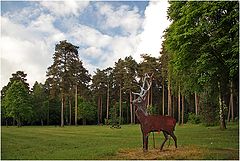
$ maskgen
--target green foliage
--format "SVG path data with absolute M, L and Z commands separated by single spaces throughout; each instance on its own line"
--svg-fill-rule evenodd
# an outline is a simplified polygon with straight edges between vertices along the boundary
M 61 102 L 59 98 L 53 98 L 49 99 L 49 124 L 52 125 L 59 125 L 60 123 L 60 115 L 59 115 L 61 112 L 61 108 L 60 110 L 61 104 Z
M 195 2 L 189 1 L 187 2 L 172 2 L 168 12 L 170 18 L 173 22 L 166 34 L 166 45 L 169 52 L 173 55 L 171 62 L 173 65 L 175 73 L 182 71 L 182 79 L 187 80 L 189 79 L 195 82 L 193 90 L 199 89 L 198 85 L 202 85 L 211 80 L 219 79 L 223 79 L 227 76 L 233 77 L 239 74 L 233 70 L 238 67 L 238 44 L 239 40 L 238 39 L 238 19 L 238 2 Z M 193 73 L 192 77 L 185 77 L 189 73 Z M 230 65 L 228 62 L 235 62 Z M 229 74 L 234 73 L 236 74 Z
M 92 83 L 91 87 L 92 86 L 93 91 L 95 94 L 96 95 L 100 95 L 105 91 L 107 90 L 107 73 L 103 70 L 97 69 L 97 72 L 96 70 L 95 75 L 93 75 Z
M 154 106 L 149 105 L 147 108 L 147 113 L 151 115 L 155 115 L 158 114 L 157 110 L 158 109 Z
M 200 110 L 201 118 L 201 122 L 206 126 L 211 126 L 218 125 L 219 123 L 219 117 L 218 113 L 219 109 L 218 105 L 216 101 L 215 102 L 207 98 L 210 96 L 206 97 L 204 98 L 206 99 L 202 99 L 201 106 L 201 112 Z
M 130 56 L 129 57 L 125 57 L 124 62 L 123 81 L 124 85 L 123 89 L 126 91 L 134 91 L 136 88 L 136 84 L 137 82 L 135 78 L 136 78 L 137 74 L 137 69 L 138 65 L 136 61 Z
M 195 114 L 196 113 L 188 113 L 188 122 L 193 124 L 197 124 L 201 123 L 201 121 L 200 116 Z
M 43 121 L 46 121 L 48 116 L 49 108 L 49 102 L 46 91 L 44 87 L 41 83 L 35 82 L 35 83 L 33 87 L 32 93 L 31 93 L 33 105 L 33 116 L 32 121 L 33 119 L 36 123 L 41 121 L 42 126 L 43 125 Z
M 92 121 L 96 120 L 97 113 L 96 106 L 92 103 L 87 101 L 80 97 L 78 97 L 78 113 L 79 119 L 82 119 L 84 124 L 86 124 L 86 121 Z
M 114 107 L 111 107 L 109 112 L 110 116 L 111 123 L 112 125 L 119 124 L 118 113 L 119 115 L 119 106 L 117 106 L 117 103 L 112 106 Z
M 29 92 L 21 81 L 14 81 L 12 85 L 10 87 L 6 92 L 6 96 L 4 97 L 3 104 L 5 108 L 5 113 L 7 117 L 12 117 L 16 119 L 19 127 L 23 121 L 29 121 L 32 115 L 32 106 L 30 98 Z
M 110 108 L 110 115 L 111 123 L 114 124 L 119 124 L 120 120 L 120 114 L 119 116 L 120 108 L 120 104 L 121 103 L 117 102 L 113 105 L 114 106 Z M 123 123 L 127 123 L 127 116 L 126 118 L 127 113 L 126 111 L 128 110 L 126 109 L 130 107 L 126 105 L 128 104 L 124 101 L 123 103 L 122 101 L 122 117 L 121 119 Z
M 11 77 L 9 82 L 8 82 L 7 86 L 4 86 L 1 91 L 1 99 L 3 99 L 5 97 L 6 93 L 6 92 L 15 81 L 21 81 L 24 85 L 26 88 L 27 89 L 29 90 L 29 85 L 26 81 L 28 80 L 26 78 L 27 74 L 26 74 L 22 71 L 17 71 L 17 72 L 12 74 L 12 77 Z

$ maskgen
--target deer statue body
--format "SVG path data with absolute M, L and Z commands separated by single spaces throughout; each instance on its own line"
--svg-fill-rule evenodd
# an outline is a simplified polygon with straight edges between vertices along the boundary
M 148 89 L 144 89 L 145 83 L 146 82 L 143 82 L 143 87 L 141 87 L 141 91 L 138 95 L 138 93 L 134 93 L 134 94 L 139 96 L 137 99 L 133 100 L 132 104 L 133 103 L 135 107 L 136 115 L 140 123 L 143 137 L 143 150 L 146 151 L 148 150 L 148 136 L 150 132 L 158 132 L 162 131 L 164 135 L 165 139 L 162 144 L 160 148 L 160 150 L 162 150 L 165 143 L 168 139 L 168 135 L 169 135 L 173 138 L 175 143 L 175 147 L 177 148 L 177 139 L 174 133 L 176 122 L 177 121 L 173 118 L 169 116 L 153 115 L 148 115 L 146 108 L 147 104 L 146 97 L 146 95 L 150 88 L 151 84 L 151 82 L 149 83 L 147 82 Z M 144 81 L 148 81 L 147 80 L 146 77 L 150 77 L 147 75 L 145 75 Z

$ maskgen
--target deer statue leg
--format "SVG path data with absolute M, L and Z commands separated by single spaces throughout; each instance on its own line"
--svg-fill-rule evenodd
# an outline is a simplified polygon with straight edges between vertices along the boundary
M 148 149 L 148 134 L 146 133 L 144 133 L 143 137 L 144 135 L 144 140 L 143 138 L 144 141 L 144 145 L 143 150 L 145 153 Z
M 146 149 L 148 152 L 148 133 L 146 136 Z
M 143 129 L 141 125 L 142 138 L 143 140 L 143 151 L 145 147 L 145 134 Z
M 174 140 L 175 144 L 176 149 L 177 147 L 177 139 L 173 132 L 171 132 L 170 135 Z
M 144 149 L 145 145 L 144 147 L 145 143 L 145 138 L 144 133 L 142 133 L 143 145 L 143 151 Z
M 168 139 L 168 135 L 164 130 L 163 132 L 165 139 L 162 144 L 160 149 L 162 152 L 163 147 L 165 143 Z

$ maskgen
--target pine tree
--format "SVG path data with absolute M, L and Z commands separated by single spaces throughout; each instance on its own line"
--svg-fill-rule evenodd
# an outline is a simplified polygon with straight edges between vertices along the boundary
M 89 75 L 87 70 L 83 67 L 82 63 L 79 59 L 78 54 L 78 47 L 73 45 L 65 40 L 66 41 L 60 41 L 60 43 L 55 45 L 55 52 L 53 58 L 54 61 L 52 65 L 48 68 L 47 75 L 48 79 L 50 80 L 51 84 L 54 88 L 51 88 L 56 91 L 56 89 L 60 91 L 61 97 L 61 126 L 64 126 L 64 111 L 66 103 L 67 96 L 71 96 L 71 93 L 73 93 L 74 86 L 76 85 L 80 86 L 81 93 L 84 94 L 90 80 L 90 75 Z

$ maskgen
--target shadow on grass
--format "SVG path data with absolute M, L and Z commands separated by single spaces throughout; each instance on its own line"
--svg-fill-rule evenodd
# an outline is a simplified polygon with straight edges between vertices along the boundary
M 192 159 L 190 160 L 199 159 L 234 159 L 238 160 L 239 158 L 238 150 L 236 149 L 214 149 L 202 148 L 194 146 L 183 146 L 176 149 L 172 146 L 173 147 L 168 147 L 164 149 L 161 151 L 158 149 L 149 149 L 148 152 L 143 152 L 142 149 L 121 149 L 114 158 L 115 159 L 129 159 L 150 160 L 155 160 L 168 159 L 172 160 L 181 159 Z

